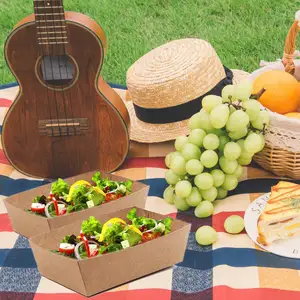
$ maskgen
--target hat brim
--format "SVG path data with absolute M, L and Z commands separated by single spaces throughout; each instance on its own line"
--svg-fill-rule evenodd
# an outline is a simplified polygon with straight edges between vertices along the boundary
M 125 103 L 129 113 L 131 122 L 130 137 L 131 140 L 142 143 L 157 143 L 177 139 L 175 138 L 181 135 L 187 135 L 189 132 L 188 124 L 188 120 L 181 121 L 172 123 L 162 124 L 156 124 L 146 123 L 139 120 L 136 116 L 133 104 L 131 101 L 125 101 Z M 247 79 L 250 74 L 244 71 L 238 70 L 232 70 L 233 74 L 233 84 L 236 84 L 241 81 Z

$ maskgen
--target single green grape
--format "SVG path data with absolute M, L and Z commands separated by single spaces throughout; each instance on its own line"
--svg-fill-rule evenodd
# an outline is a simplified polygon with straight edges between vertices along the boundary
M 205 246 L 213 244 L 217 239 L 217 232 L 210 226 L 205 225 L 205 226 L 200 227 L 196 232 L 195 234 L 195 238 L 199 245 Z
M 249 122 L 249 117 L 244 111 L 240 110 L 236 110 L 236 111 L 232 113 L 229 117 L 226 127 L 229 131 L 233 131 L 232 132 L 241 130 L 241 128 L 246 127 L 248 127 L 247 126 Z
M 239 164 L 236 170 L 233 174 L 238 180 L 242 175 L 243 173 L 243 167 L 240 165 Z
M 220 151 L 224 151 L 225 145 L 231 140 L 227 137 L 229 136 L 220 136 L 219 139 L 220 143 L 218 149 Z
M 185 199 L 180 197 L 175 194 L 174 197 L 174 203 L 176 208 L 181 211 L 185 211 L 189 209 L 190 207 L 187 203 Z
M 206 135 L 203 141 L 203 146 L 208 150 L 216 150 L 219 146 L 220 142 L 219 141 L 219 137 L 216 135 L 211 133 Z
M 240 101 L 245 101 L 249 100 L 250 96 L 251 96 L 253 88 L 253 83 L 249 80 L 245 80 L 245 81 L 238 83 L 235 87 L 235 95 L 237 100 Z
M 201 173 L 194 178 L 194 182 L 197 187 L 201 190 L 203 190 L 210 189 L 213 185 L 213 178 L 211 174 L 207 173 Z
M 191 159 L 200 159 L 201 152 L 199 148 L 195 145 L 191 143 L 186 143 L 183 147 L 181 151 L 181 153 L 184 159 L 187 161 Z
M 259 136 L 261 140 L 261 146 L 259 152 L 263 150 L 265 145 L 265 139 L 263 135 L 264 134 L 259 134 Z
M 243 231 L 244 227 L 244 219 L 241 217 L 237 215 L 231 215 L 226 219 L 224 223 L 224 227 L 226 231 L 227 232 L 231 234 L 237 234 Z
M 171 163 L 170 168 L 175 174 L 180 175 L 185 175 L 186 173 L 186 163 L 185 159 L 181 156 L 175 156 L 175 157 L 171 159 Z
M 213 127 L 210 121 L 210 116 L 208 112 L 203 108 L 202 108 L 199 113 L 200 114 L 199 118 L 201 119 L 200 124 L 200 128 L 206 131 L 214 129 L 213 128 Z
M 199 205 L 202 200 L 202 197 L 197 187 L 193 187 L 191 193 L 186 199 L 187 204 L 191 206 L 191 207 L 195 207 Z
M 213 170 L 209 173 L 211 174 L 213 178 L 214 184 L 215 187 L 219 187 L 223 184 L 225 179 L 225 175 L 223 171 L 219 169 L 214 169 L 216 170 Z
M 215 166 L 218 162 L 218 155 L 215 151 L 211 150 L 205 150 L 202 154 L 200 158 L 200 160 L 204 167 L 209 168 L 211 168 Z
M 203 199 L 208 201 L 213 202 L 217 197 L 218 192 L 217 191 L 216 186 L 215 188 L 214 186 L 209 189 L 205 190 L 200 190 L 201 195 Z
M 210 112 L 212 109 L 220 104 L 222 104 L 222 98 L 219 96 L 211 95 L 207 95 L 209 96 L 205 96 L 202 101 L 202 107 L 208 112 Z
M 229 142 L 225 145 L 224 150 L 224 156 L 229 160 L 236 160 L 240 157 L 241 153 L 241 148 L 237 143 L 231 142 Z
M 228 103 L 233 102 L 236 100 L 235 90 L 235 87 L 232 85 L 228 85 L 224 87 L 221 94 L 223 99 L 224 104 L 225 103 L 230 102 Z
M 269 111 L 264 110 L 260 110 L 259 115 L 256 119 L 251 122 L 252 126 L 257 129 L 262 130 L 264 126 L 264 123 L 267 127 L 269 125 L 270 121 L 270 116 L 268 112 Z
M 214 207 L 212 203 L 210 201 L 206 201 L 207 200 L 200 202 L 200 203 L 195 209 L 194 213 L 196 217 L 200 218 L 204 218 L 208 217 L 212 215 L 214 211 Z
M 250 100 L 243 102 L 243 104 L 242 105 L 245 110 L 246 108 L 246 113 L 248 114 L 250 122 L 251 121 L 253 121 L 257 119 L 260 115 L 260 105 L 258 101 L 254 100 Z
M 196 159 L 190 159 L 186 164 L 186 169 L 188 174 L 193 175 L 197 175 L 203 172 L 204 168 L 203 164 L 198 160 Z
M 163 194 L 163 197 L 166 202 L 170 204 L 174 204 L 174 201 L 175 191 L 174 187 L 170 186 L 168 186 L 165 190 Z
M 246 136 L 248 132 L 248 131 L 247 127 L 241 127 L 239 130 L 235 131 L 230 131 L 228 134 L 229 137 L 233 140 L 238 140 Z
M 226 124 L 228 120 L 230 112 L 228 105 L 224 104 L 221 104 L 212 109 L 211 113 L 210 114 L 210 122 L 213 127 L 217 129 L 223 128 Z
M 250 133 L 245 140 L 244 145 L 245 150 L 248 152 L 256 153 L 260 151 L 261 150 L 261 146 L 262 142 L 261 137 L 256 133 Z
M 217 195 L 217 199 L 223 199 L 227 197 L 228 191 L 222 187 L 218 187 L 217 190 L 218 194 Z
M 197 128 L 199 129 L 193 129 L 190 133 L 189 138 L 188 136 L 189 142 L 190 143 L 191 143 L 199 147 L 202 147 L 203 143 L 203 140 L 206 135 L 206 133 L 203 129 Z
M 165 158 L 165 164 L 169 169 L 170 167 L 171 159 L 172 153 L 172 152 L 168 154 L 167 155 Z
M 252 157 L 246 157 L 242 156 L 240 157 L 239 157 L 237 161 L 239 165 L 240 164 L 241 166 L 245 166 L 250 164 L 252 160 Z
M 235 189 L 237 187 L 238 183 L 238 179 L 233 175 L 227 175 L 226 173 L 224 182 L 222 186 L 225 190 L 226 190 L 230 191 Z
M 165 172 L 165 178 L 168 184 L 173 185 L 174 185 L 181 180 L 181 177 L 176 174 L 170 169 Z
M 175 149 L 180 152 L 185 144 L 188 143 L 188 137 L 186 136 L 180 136 L 176 138 L 175 143 Z
M 190 182 L 186 180 L 182 180 L 177 183 L 175 187 L 175 191 L 176 195 L 182 198 L 186 198 L 190 195 L 192 190 L 192 186 Z
M 243 158 L 249 158 L 253 159 L 251 158 L 255 155 L 253 154 L 255 153 L 246 151 L 245 146 L 244 148 L 245 142 L 244 138 L 239 140 L 235 142 L 240 146 L 241 150 L 241 154 L 240 157 Z
M 197 129 L 202 127 L 200 127 L 201 125 L 201 119 L 200 112 L 199 112 L 195 114 L 188 120 L 188 126 L 190 130 L 192 130 Z
M 238 162 L 235 160 L 228 160 L 225 156 L 221 156 L 219 160 L 219 164 L 222 170 L 227 174 L 233 174 L 235 172 L 238 165 Z
M 268 111 L 266 110 L 261 110 L 260 113 L 260 117 L 265 125 L 268 126 L 270 122 L 270 115 Z

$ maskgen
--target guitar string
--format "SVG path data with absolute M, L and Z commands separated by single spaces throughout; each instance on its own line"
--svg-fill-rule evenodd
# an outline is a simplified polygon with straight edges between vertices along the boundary
M 74 134 L 76 137 L 77 133 L 77 129 L 74 123 L 74 117 L 72 105 L 72 97 L 69 97 L 69 106 L 71 114 L 71 117 L 73 121 L 73 126 Z M 65 30 L 68 43 L 69 41 L 68 37 L 67 24 L 65 18 L 65 14 L 63 21 L 61 18 L 61 23 L 60 21 L 61 26 L 65 25 Z M 60 0 L 59 6 L 61 6 L 61 10 L 60 12 L 64 14 L 64 11 L 63 0 Z M 69 76 L 67 64 L 67 60 L 65 60 L 65 64 L 64 65 L 66 72 L 67 77 Z M 66 47 L 64 47 L 64 55 L 67 55 Z M 73 76 L 75 75 L 75 71 L 73 75 L 72 73 L 71 76 Z M 72 80 L 74 79 L 73 77 Z
M 69 130 L 67 116 L 66 102 L 65 93 L 64 87 L 62 85 L 61 90 L 63 99 L 63 103 L 65 119 L 66 124 L 67 136 L 69 136 Z M 57 33 L 55 27 L 56 29 L 54 10 L 53 11 L 53 6 L 51 6 L 52 13 L 53 23 L 55 38 L 54 40 L 56 44 L 55 44 L 57 47 L 57 49 L 61 49 L 58 47 L 60 47 L 59 43 L 57 39 Z M 60 63 L 61 65 L 60 55 L 60 51 L 57 52 L 59 52 L 58 59 L 58 65 L 60 80 L 63 80 L 62 75 L 61 68 Z M 66 54 L 65 45 L 66 44 L 62 43 L 62 52 L 64 55 Z M 59 24 L 63 25 L 60 15 L 58 16 L 59 20 Z M 59 0 L 59 2 L 61 2 L 63 1 Z M 63 27 L 61 27 L 62 29 L 60 30 L 63 30 Z M 59 4 L 58 6 L 60 6 L 60 3 Z
M 57 122 L 59 130 L 59 136 L 61 136 L 61 130 L 59 118 L 59 112 L 57 98 L 56 89 L 54 89 L 53 92 L 54 92 L 55 104 L 55 108 L 57 116 Z M 49 55 L 51 68 L 52 74 L 52 79 L 54 80 L 53 62 L 52 59 L 51 50 L 50 52 L 49 50 Z M 48 31 L 48 27 L 47 22 L 48 21 L 46 16 L 45 14 L 44 22 L 45 20 L 46 33 L 47 37 L 47 41 L 49 41 Z M 50 50 L 50 48 L 54 49 L 54 47 L 50 45 L 53 45 L 49 43 L 48 44 L 48 49 Z M 46 9 L 46 0 L 45 0 L 44 1 L 44 6 Z M 51 4 L 50 0 L 47 0 L 49 4 L 50 3 Z M 47 80 L 46 82 L 46 86 L 47 86 Z M 50 86 L 50 84 L 48 84 L 49 88 Z
M 49 89 L 47 88 L 45 88 L 46 96 L 49 109 L 50 116 L 51 130 L 52 135 L 54 135 L 53 122 L 51 108 L 50 100 Z M 42 60 L 42 69 L 43 67 L 45 71 L 46 69 L 46 67 L 44 59 L 43 60 L 44 54 L 43 45 L 39 43 L 39 41 L 38 37 L 39 37 L 38 33 L 39 31 L 37 27 L 38 26 L 37 22 L 35 22 L 36 26 L 37 37 L 37 41 L 40 49 Z M 34 10 L 36 15 L 40 14 L 39 13 L 38 9 L 39 7 L 38 2 L 34 2 Z
M 59 12 L 63 13 L 63 19 L 60 18 L 60 23 L 59 21 L 60 26 L 65 26 L 65 30 L 67 38 L 68 43 L 69 43 L 67 27 L 64 11 L 63 0 L 59 0 L 59 5 L 57 6 L 61 6 L 61 9 L 59 9 Z M 74 120 L 73 110 L 72 105 L 72 97 L 70 97 L 70 92 L 67 92 L 69 95 L 68 101 L 71 114 L 73 125 L 74 134 L 76 137 L 77 133 L 76 129 L 77 130 Z M 67 60 L 65 60 L 65 66 L 67 79 L 69 76 L 68 71 Z M 61 44 L 63 45 L 63 52 L 66 57 L 68 57 L 67 54 L 67 52 L 65 44 Z M 80 167 L 79 163 L 79 159 L 77 159 L 77 169 L 81 168 Z M 72 80 L 74 79 L 72 76 Z M 74 76 L 74 74 L 71 75 Z M 60 27 L 62 28 L 64 27 Z M 78 152 L 77 153 L 78 155 Z

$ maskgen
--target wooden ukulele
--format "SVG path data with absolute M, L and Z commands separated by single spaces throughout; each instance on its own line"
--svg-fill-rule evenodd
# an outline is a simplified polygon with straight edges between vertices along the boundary
M 20 86 L 19 93 L 9 110 L 4 120 L 2 134 L 2 142 L 4 152 L 11 164 L 19 171 L 29 176 L 47 178 L 68 177 L 99 168 L 105 171 L 110 172 L 118 168 L 124 160 L 128 152 L 129 146 L 129 117 L 126 107 L 116 92 L 106 84 L 100 75 L 106 46 L 106 40 L 102 28 L 94 21 L 85 15 L 74 12 L 64 12 L 62 0 L 34 0 L 35 14 L 29 16 L 20 21 L 8 38 L 5 47 L 5 56 L 9 67 L 18 81 Z

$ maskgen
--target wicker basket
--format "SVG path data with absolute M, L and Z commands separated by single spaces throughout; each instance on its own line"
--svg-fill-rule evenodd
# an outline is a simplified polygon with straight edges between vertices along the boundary
M 283 177 L 289 177 L 295 179 L 300 179 L 300 120 L 286 117 L 282 115 L 269 111 L 271 118 L 270 125 L 265 136 L 266 140 L 266 145 L 263 150 L 254 156 L 254 160 L 265 169 L 272 172 L 278 176 Z M 296 51 L 296 39 L 300 26 L 300 10 L 296 15 L 296 19 L 290 29 L 287 36 L 285 44 L 283 60 L 272 63 L 268 63 L 267 66 L 257 70 L 251 74 L 251 79 L 253 80 L 260 74 L 267 71 L 277 69 L 281 69 L 293 75 L 299 82 L 300 76 L 300 60 L 294 60 Z

